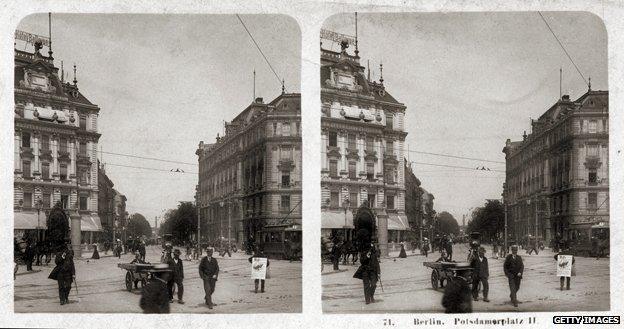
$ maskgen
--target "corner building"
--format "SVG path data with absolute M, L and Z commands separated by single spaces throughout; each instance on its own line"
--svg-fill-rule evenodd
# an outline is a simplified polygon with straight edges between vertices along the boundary
M 80 230 L 81 234 L 72 233 L 72 245 L 94 241 L 93 232 L 99 232 L 102 228 L 98 214 L 98 182 L 97 147 L 100 134 L 96 131 L 100 108 L 88 100 L 79 90 L 76 78 L 76 70 L 74 65 L 74 79 L 72 84 L 63 80 L 63 73 L 55 66 L 51 50 L 47 57 L 40 53 L 41 43 L 35 42 L 35 51 L 31 53 L 14 49 L 14 126 L 14 227 L 16 236 L 36 235 L 41 239 L 46 228 L 47 212 L 59 201 L 65 209 L 71 210 L 71 228 Z
M 382 73 L 378 82 L 372 81 L 366 75 L 356 48 L 354 56 L 347 53 L 348 44 L 343 41 L 341 53 L 321 48 L 321 125 L 322 133 L 321 150 L 322 236 L 342 233 L 348 241 L 354 238 L 353 216 L 359 206 L 366 203 L 375 213 L 378 234 L 377 239 L 381 253 L 386 256 L 388 252 L 388 241 L 400 241 L 409 227 L 405 212 L 404 157 L 404 142 L 407 134 L 404 130 L 405 105 L 393 98 L 385 87 Z
M 521 242 L 529 235 L 534 236 L 544 241 L 547 246 L 550 241 L 563 240 L 568 241 L 571 247 L 578 250 L 585 251 L 591 243 L 591 226 L 609 226 L 609 156 L 608 91 L 594 91 L 590 90 L 575 101 L 571 101 L 569 96 L 565 95 L 537 120 L 532 121 L 532 133 L 527 135 L 525 131 L 522 141 L 513 142 L 508 139 L 503 150 L 506 156 L 506 178 L 503 194 L 508 213 L 510 233 L 516 241 Z
M 217 136 L 215 143 L 200 142 L 197 152 L 199 164 L 199 182 L 197 192 L 200 210 L 202 237 L 212 241 L 222 238 L 228 238 L 240 247 L 253 243 L 262 245 L 267 255 L 278 258 L 285 256 L 286 249 L 301 242 L 301 115 L 300 94 L 283 93 L 269 103 L 264 103 L 262 98 L 258 98 L 230 122 L 225 124 L 225 135 L 221 137 Z

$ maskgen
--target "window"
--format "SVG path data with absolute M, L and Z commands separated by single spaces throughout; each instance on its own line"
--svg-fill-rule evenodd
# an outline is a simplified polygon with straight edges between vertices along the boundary
M 85 196 L 80 196 L 79 199 L 79 204 L 80 210 L 87 210 L 87 197 Z
M 285 136 L 290 136 L 291 128 L 290 123 L 286 122 L 285 121 L 282 125 L 282 135 Z
M 339 192 L 331 192 L 330 197 L 330 206 L 333 207 L 338 207 L 339 205 Z
M 67 164 L 60 164 L 60 180 L 63 181 L 67 180 Z
M 296 135 L 299 136 L 300 134 L 300 123 L 298 122 L 295 123 L 296 127 Z
M 81 170 L 80 180 L 80 184 L 87 185 L 89 182 L 89 172 L 86 170 L 82 171 Z
M 273 135 L 276 136 L 278 135 L 277 124 L 275 121 L 273 124 Z
M 370 208 L 374 208 L 376 207 L 375 198 L 375 194 L 368 194 L 368 203 Z
M 26 148 L 30 148 L 31 147 L 30 138 L 30 133 L 26 133 L 26 132 L 22 134 L 22 144 L 21 146 Z
M 598 145 L 587 145 L 587 156 L 590 157 L 598 157 Z
M 368 162 L 367 165 L 367 180 L 370 181 L 374 181 L 374 163 L 370 162 Z
M 386 155 L 393 155 L 393 141 L 391 140 L 387 140 L 386 143 Z
M 87 126 L 87 119 L 85 115 L 80 115 L 79 120 L 79 127 L 82 129 L 86 130 Z
M 281 207 L 282 211 L 290 211 L 290 195 L 282 195 L 281 198 Z
M 284 171 L 283 170 L 281 178 L 283 188 L 284 187 L 288 187 L 290 184 L 290 172 Z
M 41 149 L 47 151 L 51 150 L 50 149 L 50 140 L 48 135 L 42 135 L 41 140 Z
M 61 202 L 63 209 L 67 209 L 69 204 L 69 196 L 66 194 L 62 194 L 61 197 Z
M 350 163 L 349 161 L 348 170 L 349 178 L 351 179 L 355 179 L 357 178 L 356 167 L 356 162 L 352 161 Z
M 596 210 L 597 208 L 597 193 L 588 193 L 588 209 L 591 210 Z
M 350 205 L 351 208 L 357 208 L 359 204 L 358 203 L 358 193 L 356 192 L 351 192 L 349 197 Z
M 31 165 L 30 161 L 23 161 L 23 177 L 26 178 L 30 178 L 31 176 Z
M 50 168 L 50 164 L 48 163 L 42 163 L 42 179 L 50 179 L 49 168 Z
M 595 169 L 593 169 L 589 171 L 588 178 L 588 182 L 590 185 L 594 185 L 597 184 L 597 173 Z
M 393 171 L 388 169 L 388 170 L 385 171 L 385 179 L 387 184 L 391 184 L 395 183 L 394 177 L 393 175 Z
M 43 196 L 43 208 L 50 208 L 51 206 L 51 195 L 48 193 L 44 193 Z
M 387 209 L 394 209 L 395 207 L 395 196 L 393 195 L 387 195 L 386 197 L 386 201 Z
M 292 160 L 292 147 L 290 146 L 282 146 L 281 149 L 281 160 Z
M 337 161 L 335 160 L 333 160 L 331 161 L 330 162 L 329 168 L 330 172 L 330 177 L 338 177 Z
M 591 133 L 596 133 L 597 131 L 597 121 L 595 120 L 590 120 L 589 123 L 589 127 L 588 132 Z
M 80 142 L 79 145 L 79 155 L 82 156 L 87 156 L 87 146 L 86 142 Z
M 374 148 L 374 138 L 372 137 L 367 137 L 366 140 L 366 151 L 371 152 L 373 152 Z
M 28 192 L 23 194 L 23 207 L 30 208 L 33 206 L 32 203 L 32 193 Z
M 394 129 L 393 126 L 393 115 L 391 114 L 386 114 L 386 127 L 389 129 Z
M 67 139 L 63 138 L 62 137 L 59 141 L 59 152 L 67 152 Z
M 357 149 L 356 148 L 356 138 L 355 134 L 349 134 L 348 137 L 348 149 L 353 150 Z
M 329 146 L 332 147 L 337 147 L 337 133 L 335 132 L 330 132 L 329 135 Z

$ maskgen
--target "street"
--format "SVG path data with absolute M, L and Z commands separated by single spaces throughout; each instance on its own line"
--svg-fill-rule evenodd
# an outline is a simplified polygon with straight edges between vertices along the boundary
M 57 312 L 78 313 L 82 312 L 97 313 L 142 313 L 139 305 L 140 289 L 128 292 L 125 287 L 124 278 L 127 272 L 117 267 L 117 263 L 130 262 L 134 257 L 130 252 L 119 259 L 109 254 L 97 260 L 90 259 L 91 253 L 84 252 L 83 259 L 75 260 L 77 288 L 73 285 L 69 298 L 70 304 L 61 306 L 59 302 L 57 282 L 47 278 L 53 267 L 54 260 L 47 266 L 33 266 L 35 272 L 27 273 L 21 265 L 15 281 L 14 306 L 15 312 Z M 271 260 L 270 269 L 271 278 L 266 280 L 266 292 L 254 294 L 254 284 L 250 277 L 250 266 L 247 255 L 240 252 L 232 254 L 232 258 L 216 256 L 220 267 L 219 279 L 212 300 L 218 305 L 211 310 L 205 307 L 203 285 L 198 273 L 198 261 L 184 261 L 184 296 L 185 304 L 171 303 L 171 313 L 286 313 L 301 312 L 301 263 L 276 260 Z M 160 246 L 148 246 L 146 260 L 153 263 L 159 262 L 161 251 Z
M 519 307 L 513 307 L 509 300 L 509 289 L 507 280 L 503 272 L 503 258 L 491 259 L 491 246 L 486 246 L 490 272 L 489 285 L 489 303 L 483 302 L 481 293 L 478 301 L 473 302 L 473 312 L 495 312 L 580 311 L 604 311 L 610 309 L 609 259 L 599 259 L 583 257 L 576 257 L 576 275 L 571 280 L 571 290 L 559 291 L 559 279 L 556 275 L 556 266 L 553 253 L 549 250 L 542 251 L 537 255 L 527 255 L 523 249 L 518 253 L 524 260 L 524 278 L 518 291 Z M 362 281 L 351 277 L 359 264 L 346 266 L 340 265 L 340 272 L 332 272 L 331 265 L 326 266 L 322 276 L 323 292 L 323 311 L 327 313 L 352 313 L 420 312 L 443 313 L 444 309 L 441 304 L 443 289 L 433 290 L 430 281 L 431 270 L 421 264 L 425 261 L 434 261 L 439 257 L 439 253 L 429 254 L 428 258 L 407 251 L 408 257 L 401 259 L 396 251 L 390 254 L 392 258 L 382 258 L 380 266 L 383 292 L 378 282 L 375 298 L 377 303 L 366 305 L 364 301 Z M 453 249 L 454 260 L 465 261 L 467 254 L 467 246 L 456 244 Z

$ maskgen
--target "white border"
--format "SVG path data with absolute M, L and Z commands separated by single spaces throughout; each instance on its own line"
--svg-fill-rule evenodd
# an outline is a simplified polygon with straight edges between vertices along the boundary
M 322 315 L 319 241 L 320 235 L 320 119 L 319 43 L 318 33 L 324 19 L 336 13 L 347 12 L 508 11 L 589 11 L 602 18 L 608 30 L 610 111 L 610 149 L 611 245 L 611 312 L 594 314 L 622 314 L 622 265 L 622 253 L 624 229 L 621 219 L 623 205 L 616 201 L 623 199 L 622 190 L 623 177 L 619 169 L 622 163 L 624 138 L 622 128 L 624 121 L 621 108 L 624 103 L 623 79 L 624 57 L 624 4 L 616 1 L 533 1 L 529 3 L 517 0 L 474 1 L 402 1 L 378 0 L 374 6 L 365 0 L 322 1 L 320 0 L 298 1 L 277 0 L 273 1 L 247 0 L 226 2 L 218 1 L 101 0 L 73 1 L 66 0 L 54 1 L 15 0 L 11 3 L 0 6 L 0 76 L 0 142 L 0 183 L 1 187 L 0 210 L 2 220 L 0 246 L 0 273 L 3 283 L 0 290 L 0 325 L 5 326 L 102 328 L 109 327 L 215 327 L 237 327 L 272 328 L 281 327 L 342 328 L 383 327 L 383 319 L 390 318 L 399 327 L 413 326 L 413 318 L 429 318 L 427 314 Z M 211 314 L 207 316 L 183 314 L 155 315 L 131 314 L 13 314 L 12 247 L 11 238 L 13 234 L 12 226 L 13 132 L 13 32 L 19 21 L 29 14 L 37 12 L 106 13 L 197 13 L 229 14 L 276 13 L 290 15 L 298 21 L 302 34 L 302 68 L 301 83 L 304 144 L 303 163 L 303 236 L 304 244 L 303 279 L 303 314 Z M 487 313 L 459 316 L 436 314 L 430 316 L 451 324 L 454 318 L 495 318 L 536 316 L 538 322 L 537 327 L 552 327 L 552 315 L 565 313 Z

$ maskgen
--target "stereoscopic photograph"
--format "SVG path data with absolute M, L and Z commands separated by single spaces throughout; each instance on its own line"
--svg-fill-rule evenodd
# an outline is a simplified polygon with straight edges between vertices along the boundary
M 324 313 L 430 313 L 606 311 L 610 310 L 609 203 L 609 103 L 606 30 L 600 17 L 584 12 L 532 12 L 410 13 L 344 13 L 327 18 L 320 33 L 321 61 L 321 202 L 322 306 Z
M 300 86 L 301 33 L 295 20 L 283 15 L 62 14 L 53 12 L 28 15 L 18 25 L 14 35 L 14 166 L 13 187 L 14 263 L 14 312 L 24 313 L 301 313 L 302 281 L 301 119 Z

